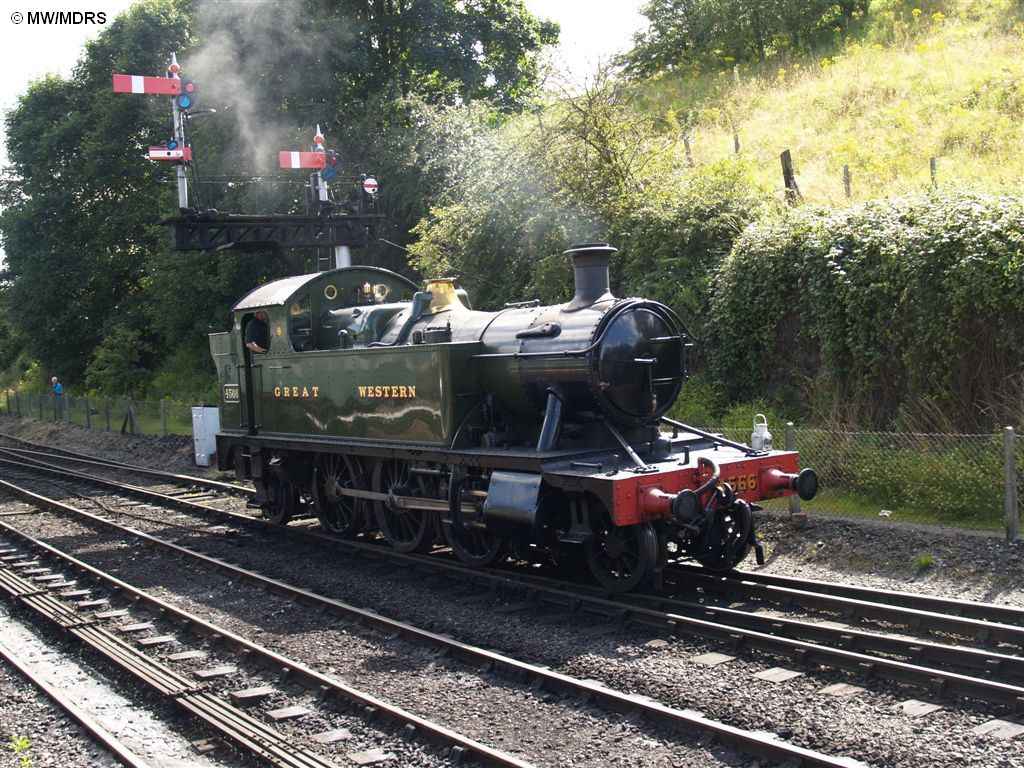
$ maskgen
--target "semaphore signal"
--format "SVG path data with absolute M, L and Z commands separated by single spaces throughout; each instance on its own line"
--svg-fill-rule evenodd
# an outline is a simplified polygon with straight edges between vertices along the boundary
M 314 197 L 321 205 L 321 210 L 330 208 L 327 183 L 334 180 L 341 168 L 341 159 L 337 152 L 326 150 L 324 146 L 325 138 L 318 124 L 310 151 L 279 151 L 280 167 L 286 169 L 312 169 L 310 184 Z M 351 266 L 350 248 L 345 244 L 334 247 L 335 267 Z
M 187 111 L 195 106 L 197 97 L 197 87 L 194 80 L 180 78 L 181 68 L 176 59 L 176 54 L 172 54 L 167 69 L 168 77 L 158 77 L 124 74 L 113 74 L 113 89 L 115 93 L 123 93 L 172 96 L 173 135 L 171 140 L 148 148 L 147 158 L 154 161 L 168 161 L 176 164 L 179 209 L 188 209 L 188 193 L 185 172 L 185 164 L 194 162 L 192 151 L 185 138 L 184 122 Z
M 331 247 L 337 266 L 351 266 L 350 247 L 366 247 L 378 240 L 379 227 L 384 217 L 375 211 L 375 179 L 359 176 L 361 196 L 357 202 L 333 203 L 328 188 L 328 181 L 339 182 L 342 162 L 340 154 L 325 149 L 323 134 L 318 125 L 309 151 L 283 151 L 279 153 L 281 167 L 288 169 L 304 168 L 313 171 L 310 184 L 315 212 L 275 214 L 221 213 L 211 208 L 202 208 L 199 183 L 194 187 L 195 206 L 190 208 L 185 167 L 190 166 L 194 180 L 198 182 L 198 171 L 191 143 L 190 124 L 192 117 L 217 111 L 212 109 L 196 110 L 198 90 L 195 81 L 184 78 L 175 55 L 171 55 L 166 77 L 123 74 L 113 74 L 114 93 L 154 95 L 170 98 L 173 117 L 173 135 L 168 141 L 155 142 L 147 148 L 146 159 L 173 164 L 176 168 L 180 216 L 164 221 L 170 228 L 172 249 L 180 251 L 221 250 L 229 249 L 254 250 L 289 248 L 322 249 Z

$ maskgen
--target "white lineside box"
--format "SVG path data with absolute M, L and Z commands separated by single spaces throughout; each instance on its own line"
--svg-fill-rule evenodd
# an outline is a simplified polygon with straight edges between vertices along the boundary
M 195 461 L 198 466 L 212 466 L 216 451 L 216 436 L 219 431 L 219 408 L 215 406 L 194 406 L 192 410 L 192 418 L 195 452 Z

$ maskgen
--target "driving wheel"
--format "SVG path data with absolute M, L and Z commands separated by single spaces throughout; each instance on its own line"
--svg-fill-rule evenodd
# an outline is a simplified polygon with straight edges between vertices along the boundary
M 392 547 L 397 551 L 405 553 L 426 550 L 433 544 L 436 515 L 428 510 L 401 508 L 390 499 L 372 502 L 378 527 Z M 381 459 L 374 467 L 372 481 L 373 490 L 393 497 L 404 496 L 424 497 L 428 495 L 426 483 L 412 475 L 409 463 L 400 459 Z
M 462 502 L 476 502 L 480 493 L 486 491 L 487 482 L 486 478 L 476 477 L 461 478 L 458 469 L 453 469 L 449 486 L 449 498 L 450 508 L 457 509 L 458 519 L 449 513 L 453 519 L 446 521 L 442 527 L 446 541 L 462 562 L 472 567 L 485 567 L 496 563 L 506 558 L 509 551 L 507 543 L 472 517 L 468 517 L 461 509 Z
M 340 537 L 349 538 L 355 535 L 364 527 L 366 520 L 366 500 L 345 495 L 344 490 L 360 488 L 361 474 L 358 459 L 336 454 L 321 454 L 317 459 L 314 469 L 313 488 L 314 509 L 323 529 Z

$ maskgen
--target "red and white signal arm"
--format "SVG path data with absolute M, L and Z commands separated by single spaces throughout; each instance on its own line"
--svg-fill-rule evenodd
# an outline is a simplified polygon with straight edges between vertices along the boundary
M 299 168 L 304 168 L 323 169 L 326 165 L 326 156 L 324 152 L 309 152 L 287 151 L 279 151 L 279 157 L 280 167 L 292 169 Z
M 156 94 L 161 95 L 177 95 L 181 93 L 181 80 L 177 78 L 154 77 L 118 74 L 113 74 L 113 90 L 117 93 Z
M 376 194 L 378 187 L 378 183 L 375 177 L 367 177 L 363 182 L 362 187 L 365 192 L 372 195 Z
M 153 160 L 187 162 L 191 162 L 193 158 L 192 152 L 190 147 L 177 147 L 171 150 L 166 146 L 149 147 L 147 158 Z

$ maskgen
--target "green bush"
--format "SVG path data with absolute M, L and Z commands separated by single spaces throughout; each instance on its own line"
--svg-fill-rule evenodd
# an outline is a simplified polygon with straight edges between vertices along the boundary
M 149 374 L 141 365 L 141 334 L 136 330 L 119 325 L 114 327 L 94 349 L 86 373 L 86 383 L 90 390 L 121 396 L 135 395 L 143 391 Z
M 803 209 L 747 228 L 716 274 L 706 348 L 713 380 L 729 399 L 749 399 L 755 395 L 792 404 L 811 404 L 829 421 L 977 430 L 1020 415 L 1012 395 L 1024 363 L 1024 201 L 1015 197 L 953 192 L 907 196 L 840 210 Z
M 147 398 L 155 400 L 166 398 L 179 402 L 216 402 L 219 398 L 219 392 L 215 369 L 208 348 L 200 349 L 190 346 L 182 346 L 170 353 L 156 372 L 147 390 Z
M 677 311 L 689 331 L 699 340 L 703 338 L 709 294 L 714 288 L 711 284 L 717 267 L 728 256 L 735 240 L 746 227 L 768 208 L 768 198 L 753 182 L 748 164 L 739 159 L 727 159 L 688 173 L 679 187 L 674 201 L 648 203 L 630 212 L 622 228 L 629 232 L 622 250 L 617 256 L 613 270 L 624 284 L 622 292 L 662 301 Z

